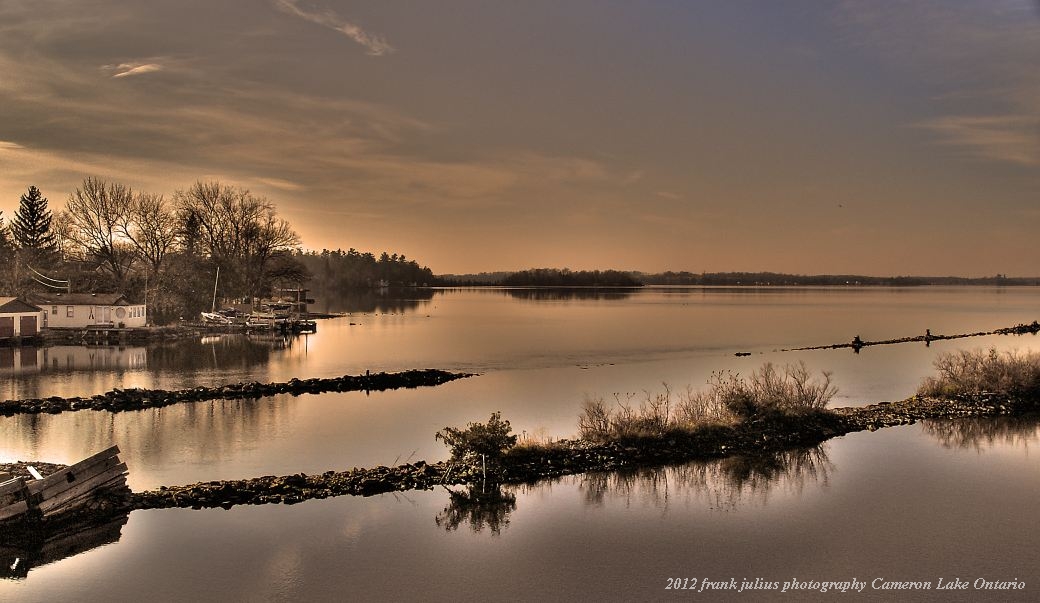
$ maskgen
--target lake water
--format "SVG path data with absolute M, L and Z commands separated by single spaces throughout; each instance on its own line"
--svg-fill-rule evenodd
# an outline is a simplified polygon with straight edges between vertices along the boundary
M 781 460 L 739 459 L 623 475 L 584 475 L 507 491 L 496 497 L 434 491 L 216 511 L 161 510 L 133 513 L 83 553 L 56 561 L 26 552 L 28 575 L 0 581 L 0 599 L 29 600 L 205 600 L 619 598 L 708 598 L 709 593 L 665 590 L 667 578 L 707 578 L 718 581 L 861 580 L 1025 580 L 1026 591 L 924 591 L 912 596 L 948 600 L 1036 600 L 1040 581 L 1031 546 L 1040 534 L 1031 518 L 1040 489 L 1040 473 L 1030 453 L 1040 437 L 1035 418 L 917 425 L 847 436 Z M 701 386 L 717 370 L 747 373 L 765 363 L 805 362 L 812 370 L 829 370 L 840 392 L 833 405 L 858 405 L 910 396 L 938 353 L 964 348 L 1039 349 L 1037 337 L 1001 336 L 840 350 L 780 352 L 787 348 L 918 335 L 976 332 L 1033 321 L 1040 317 L 1040 290 L 1029 288 L 792 289 L 650 288 L 638 291 L 573 294 L 532 290 L 438 290 L 366 300 L 343 318 L 320 321 L 318 333 L 289 341 L 220 337 L 153 348 L 54 347 L 0 358 L 4 397 L 95 394 L 116 387 L 184 387 L 424 368 L 477 372 L 480 376 L 433 388 L 390 392 L 281 396 L 252 401 L 214 401 L 119 414 L 87 412 L 0 418 L 0 460 L 32 459 L 71 462 L 115 442 L 121 446 L 134 490 L 198 481 L 344 469 L 448 456 L 432 434 L 501 411 L 517 431 L 536 438 L 572 437 L 584 397 L 612 399 Z M 866 587 L 863 594 L 901 600 L 909 594 Z M 777 598 L 775 590 L 735 594 L 735 598 Z

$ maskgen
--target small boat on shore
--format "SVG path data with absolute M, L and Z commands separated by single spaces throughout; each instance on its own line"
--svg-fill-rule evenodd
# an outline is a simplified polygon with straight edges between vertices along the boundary
M 31 467 L 27 468 L 35 479 L 0 475 L 0 529 L 15 523 L 63 520 L 80 512 L 90 512 L 98 506 L 101 495 L 129 491 L 126 483 L 127 467 L 119 458 L 119 447 L 114 446 L 45 477 Z
M 201 312 L 200 314 L 204 323 L 215 325 L 227 325 L 232 323 L 232 320 L 220 313 L 212 312 Z

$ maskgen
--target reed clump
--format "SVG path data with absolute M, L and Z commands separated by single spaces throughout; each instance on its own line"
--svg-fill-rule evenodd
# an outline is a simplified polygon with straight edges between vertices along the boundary
M 954 397 L 971 397 L 986 394 L 995 394 L 1013 396 L 1034 396 L 1040 393 L 1040 354 L 1032 352 L 1021 353 L 1015 350 L 1002 352 L 991 348 L 987 350 L 963 350 L 942 354 L 933 362 L 938 374 L 925 380 L 918 389 L 918 395 L 943 398 Z
M 624 396 L 615 395 L 615 404 L 611 407 L 601 398 L 586 398 L 579 420 L 581 438 L 594 442 L 646 437 L 656 437 L 690 432 L 708 426 L 733 425 L 752 419 L 795 415 L 824 410 L 837 391 L 827 371 L 818 378 L 801 362 L 779 368 L 768 362 L 745 378 L 728 372 L 713 373 L 704 390 L 694 390 L 691 386 L 675 395 L 666 384 L 663 393 L 645 392 L 645 396 L 636 407 L 633 395 Z

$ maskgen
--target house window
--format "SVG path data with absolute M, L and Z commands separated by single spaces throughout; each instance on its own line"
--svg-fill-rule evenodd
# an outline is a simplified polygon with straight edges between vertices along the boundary
M 51 309 L 51 314 L 53 315 L 57 315 L 58 311 L 58 306 L 54 305 L 53 305 Z
M 73 318 L 74 316 L 74 306 L 69 305 L 71 306 L 67 306 L 67 317 L 69 318 Z

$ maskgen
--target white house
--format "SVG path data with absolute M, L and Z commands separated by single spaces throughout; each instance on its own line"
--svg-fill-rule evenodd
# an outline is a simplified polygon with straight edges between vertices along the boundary
M 41 328 L 42 318 L 42 309 L 23 300 L 11 297 L 0 297 L 0 340 L 18 337 L 35 337 Z
M 50 293 L 34 297 L 33 302 L 43 310 L 43 328 L 83 328 L 91 326 L 131 327 L 146 326 L 147 316 L 145 304 L 130 304 L 122 294 Z

